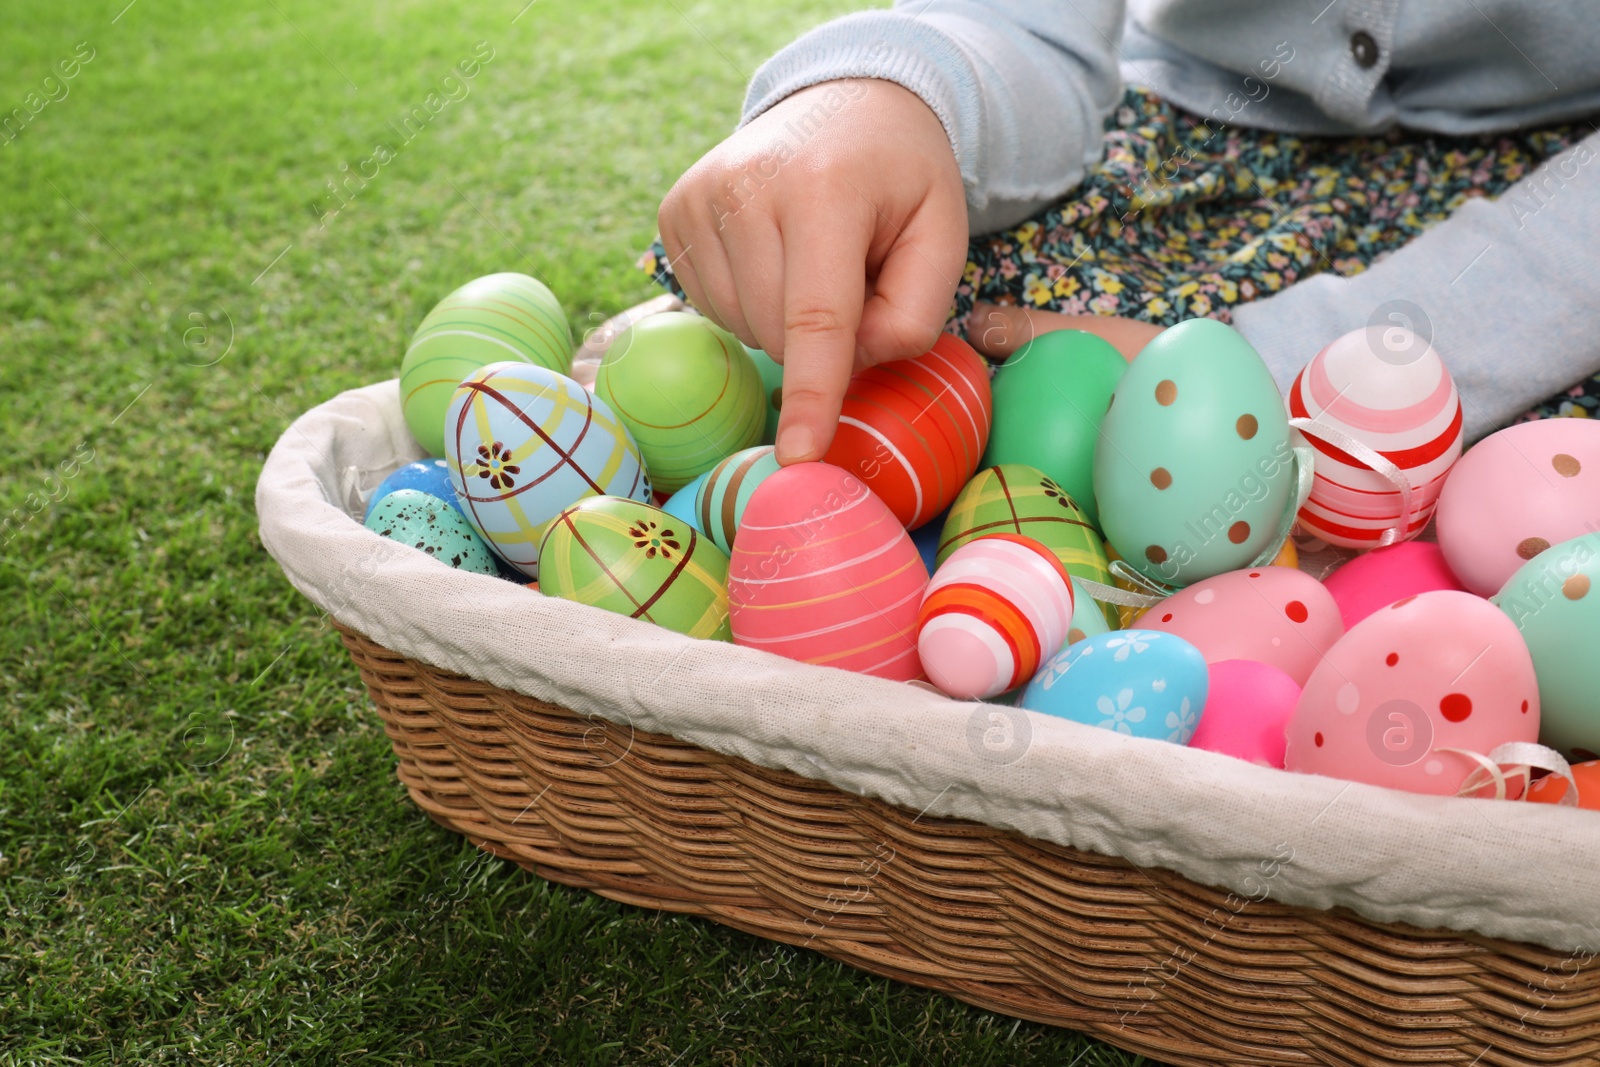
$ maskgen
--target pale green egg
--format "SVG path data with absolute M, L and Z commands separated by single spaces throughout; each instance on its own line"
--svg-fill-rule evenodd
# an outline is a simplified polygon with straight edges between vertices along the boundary
M 1269 370 L 1253 347 L 1232 327 L 1210 319 L 1192 319 L 1163 331 L 1141 351 L 1117 386 L 1095 444 L 1094 485 L 1103 533 L 1128 565 L 1157 582 L 1177 587 L 1250 564 L 1281 541 L 1297 475 L 1284 403 Z

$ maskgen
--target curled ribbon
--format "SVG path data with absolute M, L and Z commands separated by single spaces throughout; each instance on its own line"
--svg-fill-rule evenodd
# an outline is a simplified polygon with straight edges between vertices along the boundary
M 1401 503 L 1399 522 L 1385 530 L 1372 547 L 1385 547 L 1405 539 L 1415 516 L 1413 490 L 1408 477 L 1398 466 L 1377 451 L 1340 430 L 1311 418 L 1295 417 L 1288 420 L 1291 427 L 1343 451 L 1389 482 L 1400 493 Z
M 1123 606 L 1146 608 L 1155 605 L 1175 591 L 1165 587 L 1134 570 L 1121 560 L 1112 560 L 1108 566 L 1115 576 L 1126 580 L 1147 592 L 1143 593 L 1135 592 L 1074 576 L 1073 582 L 1083 587 L 1095 600 Z
M 1273 537 L 1269 539 L 1266 546 L 1248 566 L 1253 567 L 1265 566 L 1275 558 L 1290 535 L 1299 512 L 1310 495 L 1314 482 L 1314 452 L 1308 445 L 1292 446 L 1295 486 L 1280 518 L 1278 527 Z
M 1470 750 L 1444 747 L 1433 749 L 1431 753 L 1447 753 L 1461 755 L 1477 763 L 1478 767 L 1463 781 L 1456 795 L 1461 796 L 1471 795 L 1492 782 L 1495 788 L 1495 799 L 1507 799 L 1507 780 L 1521 777 L 1531 781 L 1531 769 L 1546 770 L 1565 779 L 1569 786 L 1558 802 L 1562 806 L 1576 806 L 1578 802 L 1578 787 L 1568 762 L 1555 749 L 1529 742 L 1508 742 L 1495 747 L 1487 756 Z M 1503 769 L 1506 765 L 1513 768 L 1509 775 Z

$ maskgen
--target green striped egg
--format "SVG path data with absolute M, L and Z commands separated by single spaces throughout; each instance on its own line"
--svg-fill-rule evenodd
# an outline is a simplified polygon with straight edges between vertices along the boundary
M 404 417 L 415 439 L 430 455 L 443 456 L 444 415 L 458 384 L 483 366 L 505 360 L 536 364 L 561 374 L 569 373 L 573 347 L 569 325 L 560 303 L 550 289 L 536 279 L 508 271 L 481 277 L 451 292 L 425 316 L 415 332 L 402 362 L 400 385 Z
M 731 641 L 727 594 L 728 556 L 708 538 L 659 508 L 622 497 L 594 496 L 566 509 L 550 524 L 540 548 L 539 589 L 543 593 L 639 618 L 692 637 Z
M 736 530 L 750 497 L 761 482 L 779 469 L 773 446 L 765 445 L 740 451 L 726 458 L 709 472 L 696 495 L 695 507 L 696 525 L 711 537 L 724 552 L 731 553 Z
M 698 314 L 666 312 L 644 318 L 621 333 L 604 356 L 597 372 L 595 391 L 624 422 L 640 449 L 655 487 L 670 494 L 733 453 L 760 443 L 766 420 L 762 380 L 748 352 L 734 336 Z
M 936 561 L 941 565 L 957 547 L 990 533 L 1013 533 L 1033 538 L 1050 548 L 1072 576 L 1109 585 L 1113 584 L 1102 540 L 1072 496 L 1036 468 L 1021 464 L 1004 464 L 984 469 L 968 482 L 951 506 L 941 534 Z M 1117 617 L 1110 605 L 1105 605 L 1108 622 L 1115 626 Z

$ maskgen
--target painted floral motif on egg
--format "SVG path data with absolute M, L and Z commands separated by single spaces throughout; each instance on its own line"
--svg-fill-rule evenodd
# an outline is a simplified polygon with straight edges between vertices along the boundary
M 1296 378 L 1287 395 L 1292 417 L 1308 418 L 1379 453 L 1403 473 L 1410 482 L 1412 516 L 1400 539 L 1413 537 L 1426 526 L 1450 470 L 1463 448 L 1462 409 L 1456 387 L 1442 359 L 1427 341 L 1403 326 L 1375 325 L 1343 335 L 1319 352 Z M 1388 478 L 1317 431 L 1295 432 L 1315 450 L 1315 478 L 1310 496 L 1298 515 L 1303 529 L 1326 542 L 1352 548 L 1374 548 L 1387 531 L 1401 523 L 1402 495 Z

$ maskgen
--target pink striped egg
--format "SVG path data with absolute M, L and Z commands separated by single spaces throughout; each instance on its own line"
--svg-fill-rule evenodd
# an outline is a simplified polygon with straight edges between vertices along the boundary
M 1414 537 L 1428 522 L 1449 469 L 1462 451 L 1462 410 L 1457 390 L 1440 356 L 1428 342 L 1404 327 L 1376 325 L 1348 333 L 1322 349 L 1298 375 L 1287 394 L 1291 417 L 1310 418 L 1377 451 L 1407 475 L 1412 488 L 1414 514 L 1403 536 Z M 1296 444 L 1309 443 L 1315 451 L 1315 480 L 1310 496 L 1298 515 L 1302 529 L 1332 544 L 1354 548 L 1373 548 L 1385 531 L 1401 522 L 1401 495 L 1387 479 L 1333 443 L 1296 431 Z
M 827 463 L 790 464 L 765 477 L 749 498 L 734 539 L 729 568 L 729 608 L 733 642 L 813 664 L 826 665 L 903 682 L 923 677 L 916 646 L 918 613 L 929 578 L 920 554 L 896 516 L 858 477 Z
M 1003 693 L 1030 680 L 1044 658 L 1054 654 L 1067 636 L 1074 609 L 1074 594 L 1068 574 L 1054 552 L 1032 538 L 1011 534 L 996 534 L 978 538 L 956 549 L 935 573 L 921 604 L 917 648 L 928 679 L 946 694 L 961 699 L 983 699 Z

